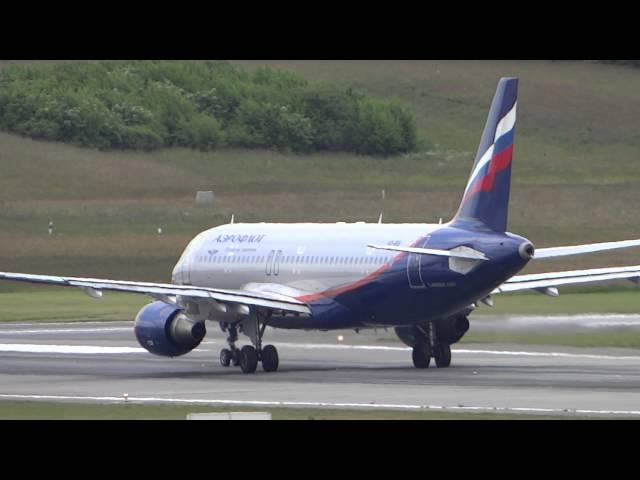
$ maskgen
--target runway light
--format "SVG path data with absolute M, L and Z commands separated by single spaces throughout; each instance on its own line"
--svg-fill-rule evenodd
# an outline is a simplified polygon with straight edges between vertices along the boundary
M 344 338 L 342 335 L 340 335 L 337 337 L 337 341 L 339 342 L 343 342 Z
M 128 400 L 128 393 L 123 393 L 123 398 L 126 403 Z

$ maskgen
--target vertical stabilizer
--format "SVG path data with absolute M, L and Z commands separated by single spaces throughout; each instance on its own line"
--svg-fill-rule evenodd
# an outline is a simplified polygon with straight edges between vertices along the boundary
M 492 230 L 499 232 L 506 232 L 511 178 L 511 168 L 515 131 L 518 82 L 518 78 L 503 78 L 499 81 L 472 170 L 461 204 L 452 224 L 462 226 L 480 223 Z

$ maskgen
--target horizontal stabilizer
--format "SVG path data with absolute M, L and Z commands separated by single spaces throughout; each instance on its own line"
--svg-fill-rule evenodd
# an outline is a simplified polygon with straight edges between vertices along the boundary
M 590 253 L 640 246 L 640 240 L 629 240 L 625 241 L 608 242 L 582 245 L 560 247 L 542 248 L 536 249 L 534 259 L 540 259 L 551 258 Z
M 412 247 L 407 247 L 384 245 L 377 245 L 369 244 L 368 247 L 376 249 L 402 252 L 406 253 L 441 256 L 457 258 L 471 259 L 476 260 L 488 260 L 488 258 L 481 252 L 472 249 L 446 250 L 432 249 Z

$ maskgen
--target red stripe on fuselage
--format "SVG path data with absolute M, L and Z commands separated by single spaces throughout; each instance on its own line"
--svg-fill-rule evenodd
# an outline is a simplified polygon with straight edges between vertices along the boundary
M 307 303 L 322 298 L 333 298 L 339 295 L 358 288 L 371 282 L 391 268 L 395 262 L 403 258 L 408 255 L 406 252 L 402 252 L 377 270 L 363 278 L 351 284 L 331 289 L 318 293 L 300 296 L 295 298 L 300 301 L 307 302 Z M 420 238 L 409 247 L 416 247 L 423 242 L 427 236 Z
M 391 268 L 394 261 L 402 255 L 407 255 L 403 253 L 390 262 L 384 265 L 377 270 L 352 284 L 324 291 L 319 293 L 296 297 L 296 299 L 305 302 L 310 302 L 321 298 L 334 297 L 365 285 L 384 273 L 386 271 Z

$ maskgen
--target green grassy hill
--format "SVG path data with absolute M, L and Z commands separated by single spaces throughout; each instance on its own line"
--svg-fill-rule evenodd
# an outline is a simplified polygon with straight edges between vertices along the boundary
M 436 222 L 440 216 L 448 220 L 456 209 L 468 176 L 498 77 L 513 74 L 521 77 L 509 229 L 529 237 L 538 246 L 640 237 L 640 132 L 640 69 L 584 62 L 406 61 L 290 61 L 256 62 L 234 62 L 252 69 L 266 63 L 295 71 L 308 78 L 356 85 L 376 97 L 396 97 L 410 104 L 415 112 L 420 135 L 428 144 L 426 151 L 398 157 L 376 158 L 346 154 L 297 155 L 255 150 L 223 150 L 205 153 L 178 148 L 151 153 L 103 152 L 30 140 L 0 132 L 0 270 L 68 274 L 167 281 L 172 267 L 190 238 L 201 230 L 226 222 L 233 212 L 238 221 L 376 221 L 380 208 L 380 189 L 386 189 L 385 222 Z M 640 250 L 540 263 L 528 271 L 640 262 Z M 211 207 L 197 207 L 194 202 L 196 190 L 214 190 L 217 203 Z M 55 222 L 56 234 L 49 238 L 46 227 L 50 219 Z M 3 284 L 2 291 L 26 287 Z

